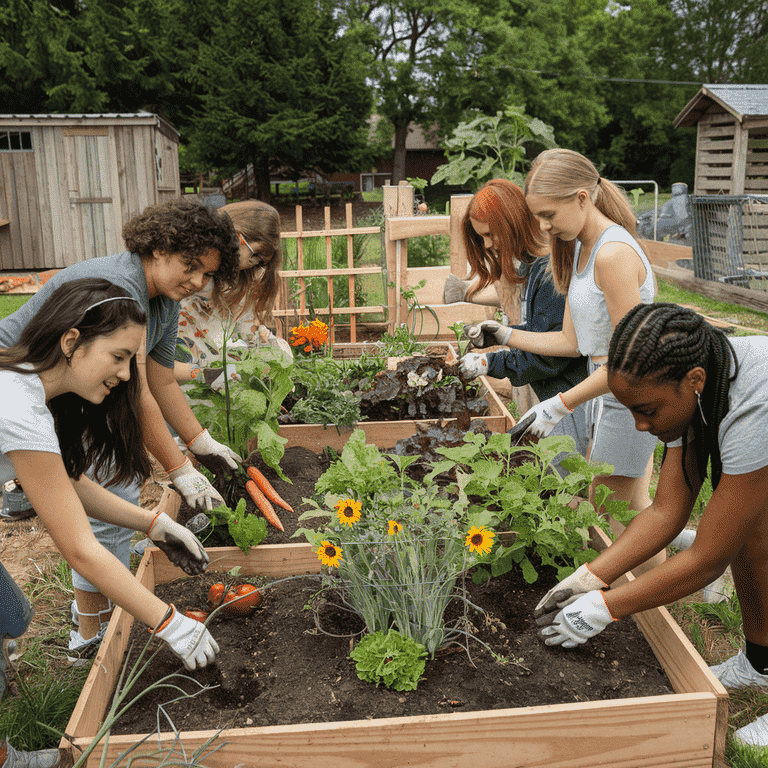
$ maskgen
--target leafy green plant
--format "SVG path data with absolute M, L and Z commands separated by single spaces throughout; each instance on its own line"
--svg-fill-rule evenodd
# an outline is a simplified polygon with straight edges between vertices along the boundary
M 388 688 L 400 691 L 415 690 L 419 680 L 425 669 L 426 650 L 424 646 L 402 635 L 392 628 L 387 632 L 375 632 L 367 635 L 359 641 L 349 656 L 356 662 L 356 669 L 359 679 L 378 685 L 382 682 Z
M 291 416 L 299 422 L 310 424 L 318 423 L 325 425 L 333 424 L 338 428 L 346 428 L 361 420 L 359 398 L 353 396 L 354 381 L 346 376 L 344 361 L 338 361 L 331 358 L 318 358 L 295 365 L 294 370 L 295 390 L 291 399 L 295 399 L 291 408 Z M 345 391 L 339 391 L 343 386 Z
M 513 541 L 501 545 L 486 559 L 491 575 L 500 575 L 519 565 L 527 582 L 533 583 L 539 576 L 526 552 L 533 549 L 543 564 L 557 567 L 559 580 L 598 554 L 586 547 L 589 526 L 598 525 L 607 531 L 608 525 L 605 518 L 598 517 L 595 507 L 582 497 L 597 474 L 610 474 L 614 469 L 608 464 L 592 464 L 574 451 L 574 440 L 567 436 L 542 438 L 536 445 L 512 446 L 510 434 L 494 434 L 487 438 L 481 434 L 467 433 L 464 446 L 437 449 L 447 459 L 435 463 L 424 481 L 428 484 L 443 472 L 456 471 L 458 498 L 469 503 L 468 512 L 476 525 L 484 525 L 512 535 Z M 599 485 L 595 502 L 622 523 L 627 522 L 634 513 L 627 512 L 627 502 L 608 501 L 609 488 Z M 564 478 L 551 468 L 555 458 L 564 451 L 571 454 L 561 462 L 568 473 Z M 477 568 L 472 579 L 482 580 L 488 577 L 487 569 Z
M 409 238 L 408 243 L 408 261 L 409 267 L 419 267 L 442 266 L 450 263 L 450 236 L 433 234 Z
M 463 357 L 466 353 L 470 342 L 468 339 L 463 339 L 465 329 L 465 325 L 462 321 L 458 321 L 449 327 L 456 336 L 459 358 Z
M 420 342 L 407 325 L 401 324 L 394 329 L 392 333 L 384 333 L 378 343 L 383 357 L 405 357 L 423 354 L 427 348 L 428 344 L 424 342 Z
M 364 430 L 355 429 L 343 449 L 339 460 L 333 463 L 318 480 L 315 486 L 315 497 L 321 499 L 330 494 L 338 497 L 353 496 L 357 499 L 366 502 L 378 494 L 390 494 L 403 488 L 410 481 L 395 469 L 394 465 L 373 445 L 367 444 Z
M 199 401 L 191 407 L 203 427 L 207 427 L 213 437 L 226 443 L 239 454 L 247 456 L 249 440 L 255 436 L 259 451 L 264 461 L 285 479 L 279 463 L 284 453 L 285 439 L 278 434 L 279 425 L 277 419 L 284 399 L 293 387 L 292 373 L 293 363 L 279 350 L 269 347 L 262 347 L 245 354 L 241 360 L 229 360 L 235 366 L 240 380 L 227 380 L 225 393 L 214 392 L 204 382 L 194 383 L 188 393 L 191 399 Z
M 726 600 L 719 603 L 691 603 L 689 608 L 703 618 L 715 621 L 722 625 L 726 632 L 742 634 L 742 619 L 741 606 L 735 592 Z
M 267 524 L 265 519 L 254 514 L 246 514 L 246 500 L 241 497 L 234 511 L 225 505 L 214 508 L 207 512 L 211 520 L 211 528 L 209 535 L 217 532 L 221 537 L 224 532 L 220 529 L 226 525 L 226 531 L 234 544 L 246 555 L 250 548 L 259 544 L 267 537 Z M 224 535 L 225 545 L 229 544 Z
M 481 115 L 458 125 L 451 137 L 442 142 L 449 162 L 439 167 L 431 179 L 432 184 L 443 182 L 453 185 L 469 185 L 473 193 L 489 179 L 502 177 L 521 185 L 524 175 L 519 169 L 527 168 L 527 145 L 543 149 L 556 146 L 552 127 L 535 118 L 526 115 L 523 106 L 511 105 L 491 116 Z

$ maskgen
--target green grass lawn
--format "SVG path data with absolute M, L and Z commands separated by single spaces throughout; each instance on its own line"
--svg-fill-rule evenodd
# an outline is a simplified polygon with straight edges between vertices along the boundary
M 30 294 L 13 294 L 9 295 L 0 295 L 0 319 L 1 319 L 13 313 L 19 308 L 30 298 Z

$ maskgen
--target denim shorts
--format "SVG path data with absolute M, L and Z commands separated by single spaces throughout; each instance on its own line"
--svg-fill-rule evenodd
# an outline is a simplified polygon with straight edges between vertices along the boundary
M 94 534 L 98 542 L 118 558 L 125 567 L 129 569 L 130 559 L 130 543 L 135 531 L 131 529 L 119 526 L 89 517 L 88 519 Z M 107 490 L 127 501 L 138 506 L 139 504 L 140 485 L 134 481 L 128 484 L 109 486 Z M 72 568 L 72 577 L 73 587 L 82 591 L 91 592 L 101 591 Z

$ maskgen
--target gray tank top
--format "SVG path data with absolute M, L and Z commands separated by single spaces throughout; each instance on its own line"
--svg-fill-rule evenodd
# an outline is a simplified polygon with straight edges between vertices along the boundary
M 653 301 L 655 293 L 653 273 L 649 262 L 637 240 L 620 225 L 611 225 L 603 231 L 591 251 L 587 265 L 581 273 L 577 272 L 581 245 L 577 240 L 568 298 L 572 319 L 577 337 L 578 351 L 589 358 L 607 356 L 613 328 L 603 292 L 595 283 L 594 268 L 596 255 L 601 247 L 608 242 L 622 242 L 633 248 L 641 259 L 646 271 L 645 279 L 640 287 L 641 302 L 647 304 Z

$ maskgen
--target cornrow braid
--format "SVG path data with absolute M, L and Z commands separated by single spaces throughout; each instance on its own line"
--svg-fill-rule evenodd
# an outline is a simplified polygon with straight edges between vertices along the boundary
M 607 364 L 608 372 L 637 380 L 649 377 L 657 384 L 672 382 L 679 384 L 691 369 L 701 366 L 707 374 L 706 385 L 701 396 L 701 407 L 709 415 L 705 424 L 699 411 L 694 415 L 693 425 L 697 468 L 701 481 L 706 477 L 708 463 L 711 458 L 712 486 L 716 487 L 723 472 L 718 439 L 719 426 L 729 409 L 728 397 L 730 385 L 738 373 L 738 365 L 732 346 L 723 332 L 713 327 L 695 312 L 672 303 L 655 303 L 633 307 L 617 325 L 611 339 Z M 686 482 L 693 491 L 692 484 L 685 470 L 688 441 L 684 435 L 682 460 Z M 731 359 L 736 367 L 733 377 L 729 376 Z

